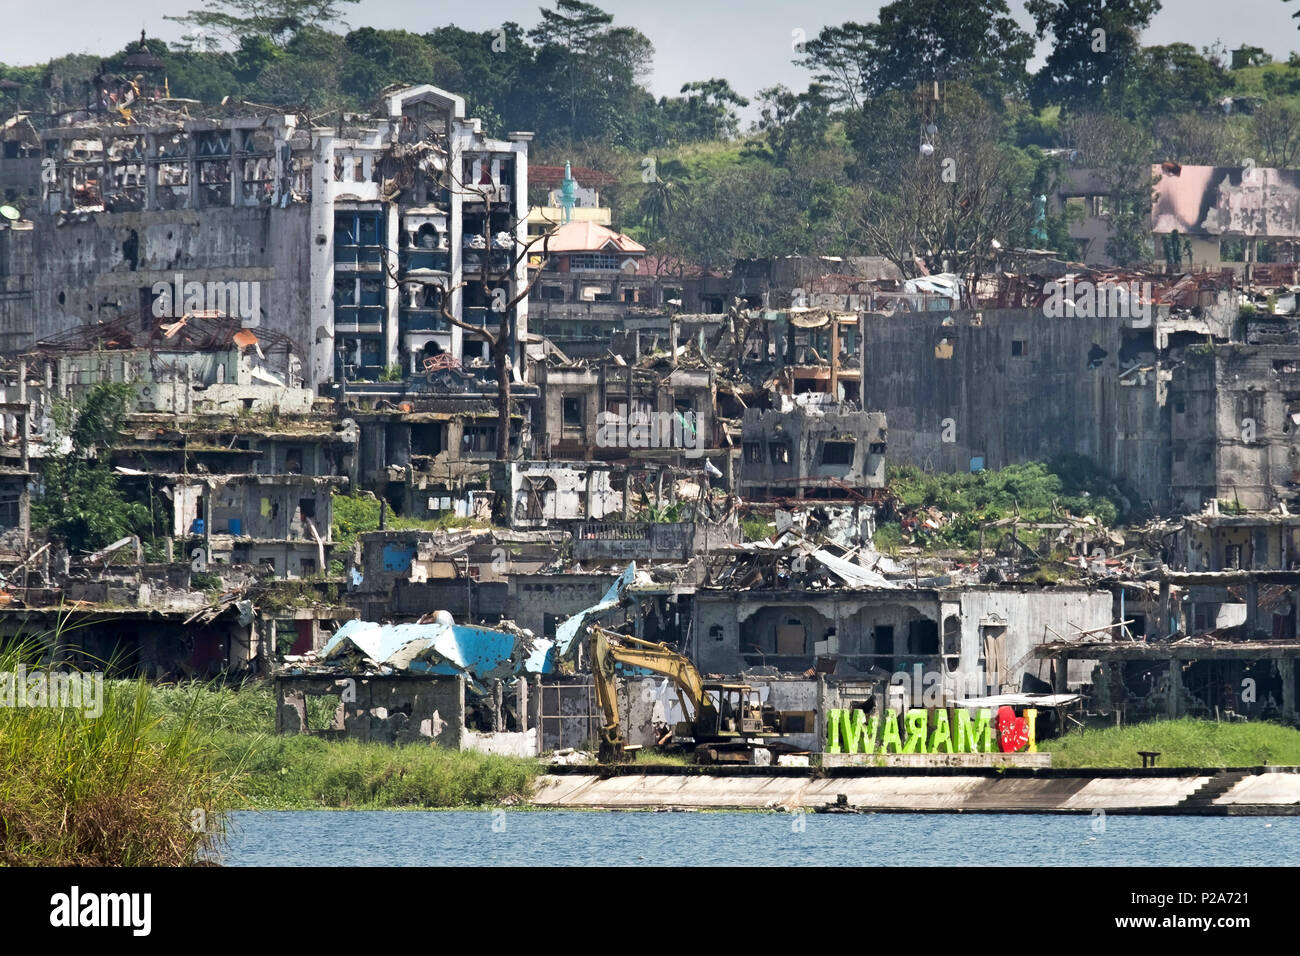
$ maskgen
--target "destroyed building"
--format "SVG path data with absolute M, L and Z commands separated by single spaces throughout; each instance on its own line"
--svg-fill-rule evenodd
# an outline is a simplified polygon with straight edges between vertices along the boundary
M 1237 303 L 1231 276 L 1201 275 L 1167 277 L 1082 274 L 997 281 L 972 308 L 940 312 L 897 311 L 863 316 L 863 404 L 889 416 L 891 460 L 944 471 L 972 471 L 1072 454 L 1089 458 L 1156 509 L 1199 505 L 1208 484 L 1201 477 L 1208 462 L 1197 443 L 1216 443 L 1214 417 L 1199 410 L 1214 395 L 1204 376 L 1190 376 L 1206 339 L 1227 341 L 1236 326 Z M 1198 391 L 1200 406 L 1177 393 Z M 1011 304 L 1015 307 L 983 307 L 982 302 Z M 1183 418 L 1185 407 L 1200 417 Z
M 170 516 L 165 533 L 187 561 L 197 553 L 200 563 L 250 565 L 279 577 L 306 577 L 325 572 L 330 559 L 333 490 L 347 486 L 357 441 L 355 425 L 336 424 L 330 402 L 317 409 L 313 393 L 296 378 L 302 368 L 287 338 L 262 329 L 260 337 L 231 317 L 194 314 L 172 322 L 155 320 L 149 329 L 123 319 L 76 329 L 45 339 L 23 358 L 20 374 L 31 378 L 25 389 L 43 421 L 58 400 L 78 400 L 100 381 L 131 385 L 124 434 L 106 452 L 125 491 L 144 501 L 160 500 Z M 48 433 L 35 445 L 39 457 L 50 452 Z
M 877 412 L 865 412 L 839 402 L 825 401 L 831 397 L 818 391 L 792 396 L 778 395 L 778 407 L 768 410 L 746 409 L 742 429 L 742 455 L 739 478 L 740 493 L 748 499 L 846 497 L 883 488 L 887 437 L 885 416 Z
M 0 333 L 15 348 L 83 324 L 125 322 L 143 330 L 153 319 L 213 308 L 240 318 L 243 326 L 285 336 L 303 361 L 303 378 L 309 388 L 344 379 L 376 379 L 391 366 L 422 373 L 424 360 L 443 353 L 465 362 L 486 356 L 484 339 L 447 321 L 442 308 L 471 326 L 488 322 L 494 294 L 510 299 L 527 274 L 517 250 L 526 239 L 528 133 L 501 142 L 484 137 L 476 120 L 465 117 L 464 99 L 426 85 L 392 91 L 374 116 L 348 116 L 338 129 L 311 129 L 295 114 L 249 105 L 206 108 L 185 100 L 139 99 L 131 110 L 81 111 L 40 132 L 43 192 L 33 210 L 32 310 L 9 318 Z M 525 298 L 510 308 L 517 368 L 528 308 Z
M 695 656 L 703 670 L 725 674 L 771 667 L 776 672 L 818 672 L 851 678 L 886 679 L 898 672 L 941 675 L 949 696 L 978 696 L 1044 688 L 1052 675 L 1031 658 L 1034 646 L 1053 640 L 1074 640 L 1112 627 L 1113 601 L 1110 590 L 1086 587 L 1056 588 L 979 586 L 945 587 L 893 580 L 822 549 L 748 549 L 727 551 L 728 564 L 717 564 L 709 582 L 694 590 L 692 627 Z M 1077 660 L 1069 679 L 1074 688 L 1089 680 L 1089 665 Z

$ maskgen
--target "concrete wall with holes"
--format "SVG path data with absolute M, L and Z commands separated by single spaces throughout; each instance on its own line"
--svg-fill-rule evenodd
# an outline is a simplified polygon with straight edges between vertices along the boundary
M 1089 456 L 1110 473 L 1134 478 L 1143 497 L 1164 500 L 1168 489 L 1158 487 L 1159 473 L 1133 475 L 1133 456 L 1121 439 L 1120 404 L 1133 401 L 1120 386 L 1118 361 L 1124 328 L 1132 323 L 1126 318 L 1047 318 L 1041 309 L 984 309 L 978 318 L 972 312 L 875 314 L 863 325 L 863 406 L 884 411 L 889 420 L 889 460 L 944 471 L 967 471 L 980 461 L 989 469 L 1069 453 Z
M 422 742 L 460 750 L 465 733 L 464 680 L 458 676 L 418 676 L 330 677 L 283 675 L 275 679 L 276 715 L 276 732 L 283 734 L 307 733 L 331 738 L 390 743 Z M 337 702 L 337 708 L 325 726 L 313 726 L 306 700 L 309 696 L 324 697 Z
M 174 282 L 179 272 L 185 282 L 257 282 L 260 316 L 243 322 L 248 328 L 268 328 L 288 335 L 298 356 L 309 356 L 312 339 L 307 320 L 310 306 L 308 208 L 304 202 L 285 207 L 216 208 L 106 213 L 79 217 L 39 216 L 34 235 L 33 319 L 25 346 L 52 334 L 86 324 L 143 314 L 152 322 L 153 284 Z M 309 364 L 303 371 L 309 387 L 317 384 Z

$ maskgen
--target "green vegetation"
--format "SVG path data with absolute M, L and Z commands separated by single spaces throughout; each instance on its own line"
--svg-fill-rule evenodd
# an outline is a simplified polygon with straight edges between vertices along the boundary
M 764 515 L 751 515 L 744 518 L 741 523 L 741 529 L 744 541 L 748 542 L 759 541 L 767 538 L 774 533 L 774 526 Z
M 480 806 L 525 801 L 541 766 L 535 761 L 456 751 L 416 744 L 401 746 L 274 736 L 274 701 L 270 689 L 259 684 L 238 688 L 198 684 L 158 687 L 143 681 L 104 681 L 103 714 L 91 717 L 92 710 L 0 706 L 0 865 L 186 865 L 219 846 L 224 838 L 224 813 L 237 809 L 371 808 Z M 0 672 L 13 672 L 21 662 L 33 672 L 36 659 L 28 648 L 0 653 Z M 309 700 L 309 721 L 323 722 L 333 713 L 328 700 Z
M 332 537 L 340 554 L 354 545 L 359 533 L 379 530 L 382 502 L 370 492 L 357 495 L 337 494 L 332 495 L 333 508 Z M 395 514 L 390 509 L 384 519 L 387 530 L 442 530 L 454 528 L 483 526 L 485 522 L 472 518 L 447 514 L 437 518 L 423 519 Z
M 1088 459 L 1071 455 L 1046 464 L 1035 462 L 973 473 L 928 473 L 914 466 L 888 466 L 887 485 L 896 502 L 896 508 L 903 516 L 932 506 L 953 519 L 938 529 L 924 533 L 925 542 L 941 547 L 972 548 L 979 546 L 979 523 L 1018 515 L 1026 521 L 1046 520 L 1065 511 L 1077 517 L 1093 515 L 1101 525 L 1112 526 L 1124 512 L 1129 498 Z M 876 540 L 888 542 L 900 539 L 899 522 L 886 522 L 879 527 Z M 996 544 L 996 534 L 986 538 L 986 545 Z
M 1241 767 L 1265 765 L 1300 765 L 1300 730 L 1268 722 L 1232 723 L 1190 719 L 1132 724 L 1118 728 L 1090 729 L 1068 733 L 1060 738 L 1038 742 L 1039 751 L 1052 752 L 1052 767 L 1073 768 L 1116 767 L 1140 767 L 1139 751 L 1158 751 L 1160 767 Z
M 539 768 L 536 761 L 456 751 L 420 744 L 393 746 L 346 741 L 328 741 L 308 736 L 274 736 L 274 699 L 269 687 L 254 684 L 237 688 L 197 684 L 155 689 L 150 706 L 165 728 L 191 714 L 194 725 L 208 734 L 217 756 L 215 766 L 236 782 L 241 796 L 239 807 L 264 809 L 444 807 L 492 804 L 526 799 Z M 309 699 L 309 723 L 323 724 L 333 713 L 328 698 Z
M 688 755 L 678 752 L 672 752 L 651 748 L 637 750 L 633 761 L 633 765 L 646 766 L 689 766 L 694 765 L 692 760 Z
M 145 681 L 103 683 L 102 713 L 96 715 L 93 698 L 78 708 L 0 706 L 0 865 L 181 865 L 193 862 L 200 852 L 221 844 L 222 812 L 236 805 L 234 774 L 218 767 L 218 755 L 192 707 L 177 706 L 164 727 L 151 710 L 154 690 Z M 39 658 L 28 645 L 0 652 L 0 672 L 13 673 L 20 664 L 33 671 Z
M 394 746 L 296 736 L 265 738 L 250 750 L 241 784 L 247 806 L 263 809 L 295 809 L 330 808 L 373 809 L 403 807 L 432 808 L 492 805 L 526 800 L 540 767 L 537 761 L 458 751 L 421 744 Z
M 154 518 L 148 505 L 127 500 L 103 450 L 113 446 L 125 419 L 127 404 L 134 391 L 129 383 L 101 382 L 92 387 L 80 401 L 60 400 L 53 405 L 54 447 L 66 439 L 69 450 L 46 458 L 42 469 L 43 491 L 32 505 L 32 526 L 47 527 L 52 534 L 63 539 L 72 551 L 95 551 L 133 533 L 145 540 L 153 539 Z

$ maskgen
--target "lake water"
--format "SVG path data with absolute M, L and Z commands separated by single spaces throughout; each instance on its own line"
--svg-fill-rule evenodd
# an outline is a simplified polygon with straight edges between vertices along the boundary
M 498 810 L 494 811 L 302 811 L 235 813 L 221 861 L 229 866 L 572 865 L 1065 865 L 1300 866 L 1300 818 L 965 814 L 902 814 L 846 815 L 767 813 L 686 813 Z

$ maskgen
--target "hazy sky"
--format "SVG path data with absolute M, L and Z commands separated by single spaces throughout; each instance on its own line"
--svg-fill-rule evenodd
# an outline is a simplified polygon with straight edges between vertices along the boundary
M 800 29 L 812 37 L 823 25 L 874 19 L 881 2 L 753 0 L 598 0 L 597 5 L 615 15 L 615 23 L 634 26 L 652 39 L 657 52 L 649 84 L 656 95 L 675 94 L 684 82 L 718 76 L 727 78 L 745 96 L 778 82 L 802 90 L 808 75 L 791 62 L 792 31 Z M 68 52 L 104 53 L 122 48 L 144 26 L 150 36 L 175 42 L 186 29 L 162 16 L 180 14 L 202 5 L 203 0 L 132 0 L 128 4 L 89 0 L 0 0 L 4 28 L 0 33 L 0 63 L 34 64 Z M 1167 0 L 1144 37 L 1145 44 L 1188 42 L 1199 48 L 1221 41 L 1229 50 L 1248 42 L 1283 60 L 1300 45 L 1297 23 L 1290 15 L 1300 8 L 1300 0 Z M 470 30 L 487 30 L 510 19 L 528 28 L 538 21 L 539 0 L 497 0 L 491 3 L 396 0 L 363 0 L 347 9 L 346 20 L 351 27 L 401 28 L 419 33 L 449 22 Z M 1011 9 L 1027 28 L 1031 23 L 1020 0 L 1010 0 Z

